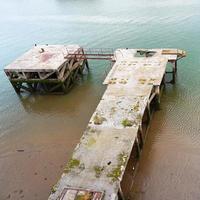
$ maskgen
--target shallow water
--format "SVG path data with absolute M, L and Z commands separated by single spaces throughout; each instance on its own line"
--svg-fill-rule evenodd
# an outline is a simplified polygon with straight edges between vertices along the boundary
M 41 200 L 47 199 L 51 187 L 58 179 L 61 174 L 63 166 L 69 158 L 75 146 L 78 142 L 105 88 L 101 84 L 104 79 L 109 68 L 108 63 L 100 62 L 90 62 L 90 73 L 85 75 L 72 89 L 69 94 L 62 96 L 49 96 L 29 95 L 17 96 L 3 72 L 3 67 L 27 50 L 36 43 L 51 44 L 71 44 L 75 43 L 88 47 L 128 47 L 133 48 L 142 47 L 149 48 L 170 47 L 181 48 L 188 51 L 188 57 L 179 63 L 178 79 L 175 86 L 168 86 L 162 98 L 162 109 L 158 112 L 154 116 L 144 149 L 135 183 L 132 192 L 132 197 L 136 199 L 148 200 L 173 199 L 187 199 L 192 200 L 200 198 L 199 188 L 200 184 L 200 141 L 200 119 L 199 115 L 200 111 L 199 101 L 200 97 L 200 56 L 200 41 L 199 37 L 200 31 L 200 2 L 196 0 L 126 0 L 118 2 L 111 0 L 67 0 L 48 0 L 38 1 L 24 0 L 20 1 L 14 0 L 0 1 L 0 128 L 0 200 L 9 199 L 16 200 L 20 199 Z

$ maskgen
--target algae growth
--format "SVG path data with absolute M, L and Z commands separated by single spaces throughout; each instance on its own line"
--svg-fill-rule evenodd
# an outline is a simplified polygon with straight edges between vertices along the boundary
M 89 139 L 87 145 L 89 147 L 90 147 L 96 143 L 96 140 L 92 137 L 90 138 Z
M 92 192 L 86 192 L 79 194 L 79 192 L 75 198 L 75 200 L 91 200 L 92 198 Z
M 70 160 L 64 169 L 64 173 L 68 173 L 69 172 L 73 169 L 79 166 L 80 165 L 80 161 L 76 159 L 72 159 L 74 158 L 70 159 Z
M 120 178 L 120 177 L 125 166 L 125 164 L 127 160 L 128 157 L 126 153 L 123 152 L 119 154 L 118 157 L 118 165 L 114 168 L 113 169 L 111 172 L 107 174 L 108 175 L 106 176 L 111 178 L 113 182 L 121 179 Z
M 130 127 L 134 125 L 134 122 L 133 121 L 128 119 L 124 119 L 122 122 L 122 125 L 125 127 Z
M 52 194 L 56 192 L 57 190 L 57 186 L 55 185 L 51 188 L 51 192 Z
M 100 177 L 102 173 L 105 168 L 103 165 L 103 167 L 99 166 L 94 166 L 94 169 L 96 178 L 99 178 Z
M 131 109 L 132 110 L 136 112 L 138 112 L 140 107 L 139 101 L 137 101 L 136 105 L 133 105 Z
M 101 125 L 106 119 L 98 114 L 96 114 L 93 119 L 95 125 Z

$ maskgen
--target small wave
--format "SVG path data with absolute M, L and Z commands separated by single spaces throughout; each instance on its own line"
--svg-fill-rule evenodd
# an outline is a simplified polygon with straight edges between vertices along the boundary
M 129 17 L 115 17 L 96 15 L 98 16 L 93 16 L 73 15 L 55 15 L 35 16 L 9 16 L 5 18 L 1 18 L 0 20 L 13 21 L 22 22 L 20 21 L 27 22 L 42 22 L 46 21 L 57 22 L 80 23 L 84 23 L 103 24 L 138 24 L 159 23 L 177 23 L 177 21 L 183 21 L 195 16 L 199 18 L 199 14 L 198 16 L 194 15 L 184 16 L 186 15 L 181 16 L 179 15 L 175 16 L 161 17 L 155 16 L 151 16 L 135 17 L 137 16 Z

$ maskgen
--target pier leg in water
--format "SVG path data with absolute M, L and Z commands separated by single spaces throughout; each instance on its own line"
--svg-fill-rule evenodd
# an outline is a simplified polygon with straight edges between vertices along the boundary
M 147 108 L 147 123 L 148 125 L 151 119 L 151 112 L 150 103 L 148 101 Z
M 142 126 L 140 126 L 138 132 L 138 136 L 140 139 L 140 148 L 142 149 L 144 142 L 144 137 L 143 133 Z
M 140 158 L 141 148 L 140 147 L 138 138 L 136 136 L 135 144 L 136 142 L 137 152 L 137 157 Z
M 172 84 L 175 84 L 176 79 L 176 75 L 177 69 L 176 60 L 173 64 L 173 68 L 172 75 L 173 76 L 172 80 Z
M 19 94 L 20 92 L 20 83 L 18 83 L 11 81 L 11 83 L 16 93 Z
M 86 67 L 89 72 L 89 64 L 87 59 L 86 58 L 85 63 Z
M 161 97 L 160 86 L 155 86 L 156 99 L 155 97 L 156 103 L 155 101 L 156 105 L 156 110 L 160 110 L 160 106 L 161 98 L 160 100 Z
M 176 60 L 174 64 L 175 66 L 175 72 L 177 75 L 177 62 Z
M 125 198 L 120 184 L 118 195 L 119 196 L 119 200 L 125 200 Z
M 172 80 L 170 82 L 171 84 L 175 84 L 176 80 L 177 70 L 177 61 L 178 60 L 172 62 L 172 72 L 168 72 L 168 73 L 172 73 Z

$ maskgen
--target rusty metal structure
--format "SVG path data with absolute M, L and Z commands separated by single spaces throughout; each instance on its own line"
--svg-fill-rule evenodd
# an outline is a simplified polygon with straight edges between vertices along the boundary
M 84 59 L 91 60 L 112 60 L 114 55 L 114 49 L 111 48 L 80 48 L 80 49 L 72 53 L 69 52 L 67 55 L 67 58 L 71 58 L 76 57 L 76 58 L 84 60 Z M 83 49 L 84 53 L 83 55 L 82 53 L 82 49 Z

